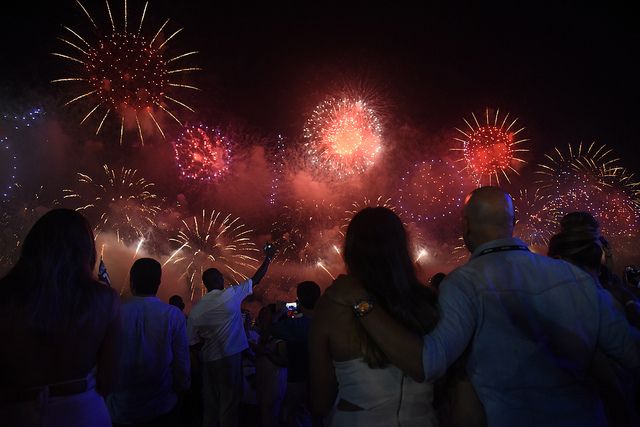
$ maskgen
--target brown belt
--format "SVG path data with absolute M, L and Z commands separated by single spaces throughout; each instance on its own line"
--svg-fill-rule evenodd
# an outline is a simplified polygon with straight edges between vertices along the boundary
M 87 378 L 45 386 L 35 387 L 24 389 L 0 389 L 0 403 L 15 403 L 33 401 L 38 400 L 43 393 L 47 394 L 51 397 L 72 395 L 81 393 L 87 391 L 88 387 L 88 383 Z

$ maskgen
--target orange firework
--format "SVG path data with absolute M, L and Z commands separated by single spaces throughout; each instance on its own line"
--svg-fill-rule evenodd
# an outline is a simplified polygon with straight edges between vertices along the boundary
M 52 80 L 56 83 L 73 83 L 83 86 L 83 91 L 68 101 L 65 106 L 80 101 L 91 101 L 88 112 L 81 121 L 81 125 L 94 115 L 97 119 L 96 135 L 100 132 L 106 119 L 111 115 L 117 116 L 120 123 L 120 141 L 121 145 L 125 128 L 136 126 L 140 142 L 144 144 L 143 129 L 145 121 L 153 124 L 164 139 L 165 134 L 155 114 L 161 111 L 180 123 L 169 105 L 175 105 L 193 112 L 192 108 L 176 98 L 175 91 L 179 89 L 198 90 L 195 86 L 183 82 L 178 76 L 191 71 L 200 70 L 196 67 L 179 65 L 186 58 L 198 53 L 194 51 L 183 53 L 173 57 L 167 55 L 167 43 L 183 29 L 178 29 L 165 38 L 163 32 L 169 21 L 165 21 L 156 33 L 150 38 L 141 33 L 149 2 L 144 5 L 139 24 L 132 31 L 129 27 L 127 0 L 124 1 L 124 23 L 118 28 L 108 0 L 106 2 L 106 9 L 112 30 L 103 34 L 92 16 L 80 1 L 76 0 L 77 5 L 81 8 L 93 27 L 95 38 L 92 43 L 78 32 L 65 26 L 65 34 L 59 38 L 71 53 L 55 52 L 51 54 L 71 62 L 78 67 L 73 76 Z
M 306 138 L 305 149 L 311 163 L 317 173 L 324 176 L 333 176 L 340 179 L 352 175 L 362 173 L 374 164 L 382 149 L 382 127 L 377 114 L 363 99 L 347 98 L 329 98 L 317 106 L 304 129 L 304 137 Z
M 475 114 L 472 112 L 473 124 L 468 119 L 463 119 L 468 128 L 464 130 L 456 128 L 465 138 L 453 138 L 463 144 L 462 148 L 454 148 L 455 151 L 462 151 L 466 167 L 462 170 L 468 170 L 479 186 L 494 181 L 499 184 L 501 176 L 510 182 L 509 176 L 510 172 L 518 174 L 517 168 L 527 162 L 520 158 L 518 153 L 527 152 L 527 149 L 517 146 L 529 139 L 517 137 L 525 128 L 514 129 L 517 118 L 509 122 L 509 114 L 505 114 L 501 121 L 498 109 L 494 114 L 490 114 L 489 107 L 485 111 L 485 124 L 480 124 Z

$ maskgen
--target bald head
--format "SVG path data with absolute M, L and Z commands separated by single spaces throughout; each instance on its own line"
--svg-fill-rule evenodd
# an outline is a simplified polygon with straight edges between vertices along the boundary
M 484 243 L 494 240 L 512 237 L 514 224 L 514 210 L 511 196 L 500 188 L 491 186 L 478 188 L 467 196 L 463 211 L 463 236 L 467 247 L 471 252 L 477 247 Z

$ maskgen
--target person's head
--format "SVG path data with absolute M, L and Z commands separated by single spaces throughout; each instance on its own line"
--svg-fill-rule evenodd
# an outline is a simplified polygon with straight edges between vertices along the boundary
M 95 293 L 93 273 L 96 262 L 96 253 L 93 232 L 87 220 L 77 211 L 66 209 L 54 209 L 39 218 L 28 233 L 23 243 L 20 256 L 16 264 L 3 280 L 1 285 L 4 295 L 4 302 L 27 308 L 32 325 L 42 331 L 64 326 L 70 322 L 81 322 L 81 313 L 92 309 L 91 303 L 87 298 Z
M 182 311 L 184 310 L 185 306 L 184 302 L 181 296 L 177 295 L 174 295 L 169 298 L 169 304 L 174 306 L 181 310 Z
M 424 334 L 434 326 L 437 319 L 436 298 L 434 293 L 420 283 L 416 276 L 412 258 L 409 252 L 407 237 L 402 221 L 392 210 L 382 207 L 368 207 L 357 213 L 350 222 L 345 237 L 344 259 L 349 274 L 361 282 L 370 294 L 399 321 L 416 333 Z M 363 336 L 365 352 L 364 357 L 371 367 L 383 366 L 387 360 L 385 356 L 367 335 Z
M 133 295 L 142 296 L 155 296 L 161 283 L 161 266 L 159 262 L 151 258 L 141 258 L 136 260 L 130 270 L 130 286 Z
M 439 272 L 432 276 L 429 282 L 429 285 L 437 291 L 439 290 L 440 283 L 445 279 L 446 275 L 447 274 L 440 272 Z
M 497 187 L 487 186 L 476 189 L 466 197 L 463 212 L 463 236 L 466 247 L 471 252 L 484 243 L 494 240 L 512 237 L 515 223 L 515 216 L 512 198 L 508 193 Z
M 203 284 L 204 284 L 207 291 L 215 290 L 222 290 L 224 287 L 224 279 L 222 273 L 218 269 L 214 268 L 209 268 L 203 272 L 202 277 Z
M 276 313 L 276 304 L 270 304 L 265 306 L 260 309 L 256 323 L 257 327 L 259 331 L 264 332 L 268 331 L 270 327 L 274 317 Z
M 302 309 L 306 311 L 309 311 L 314 309 L 317 301 L 321 294 L 321 290 L 318 284 L 312 281 L 303 281 L 297 285 L 296 293 L 298 302 Z
M 595 276 L 599 275 L 603 254 L 602 243 L 603 241 L 600 235 L 599 224 L 591 214 L 584 212 L 576 212 L 565 215 L 560 221 L 561 227 L 561 232 L 551 237 L 548 247 L 548 256 L 559 259 L 563 259 L 585 270 Z

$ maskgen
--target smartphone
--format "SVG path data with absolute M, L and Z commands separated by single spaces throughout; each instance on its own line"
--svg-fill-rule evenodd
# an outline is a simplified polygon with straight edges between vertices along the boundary
M 295 316 L 298 312 L 298 307 L 297 302 L 287 302 L 285 305 L 287 311 L 287 315 L 291 317 Z

